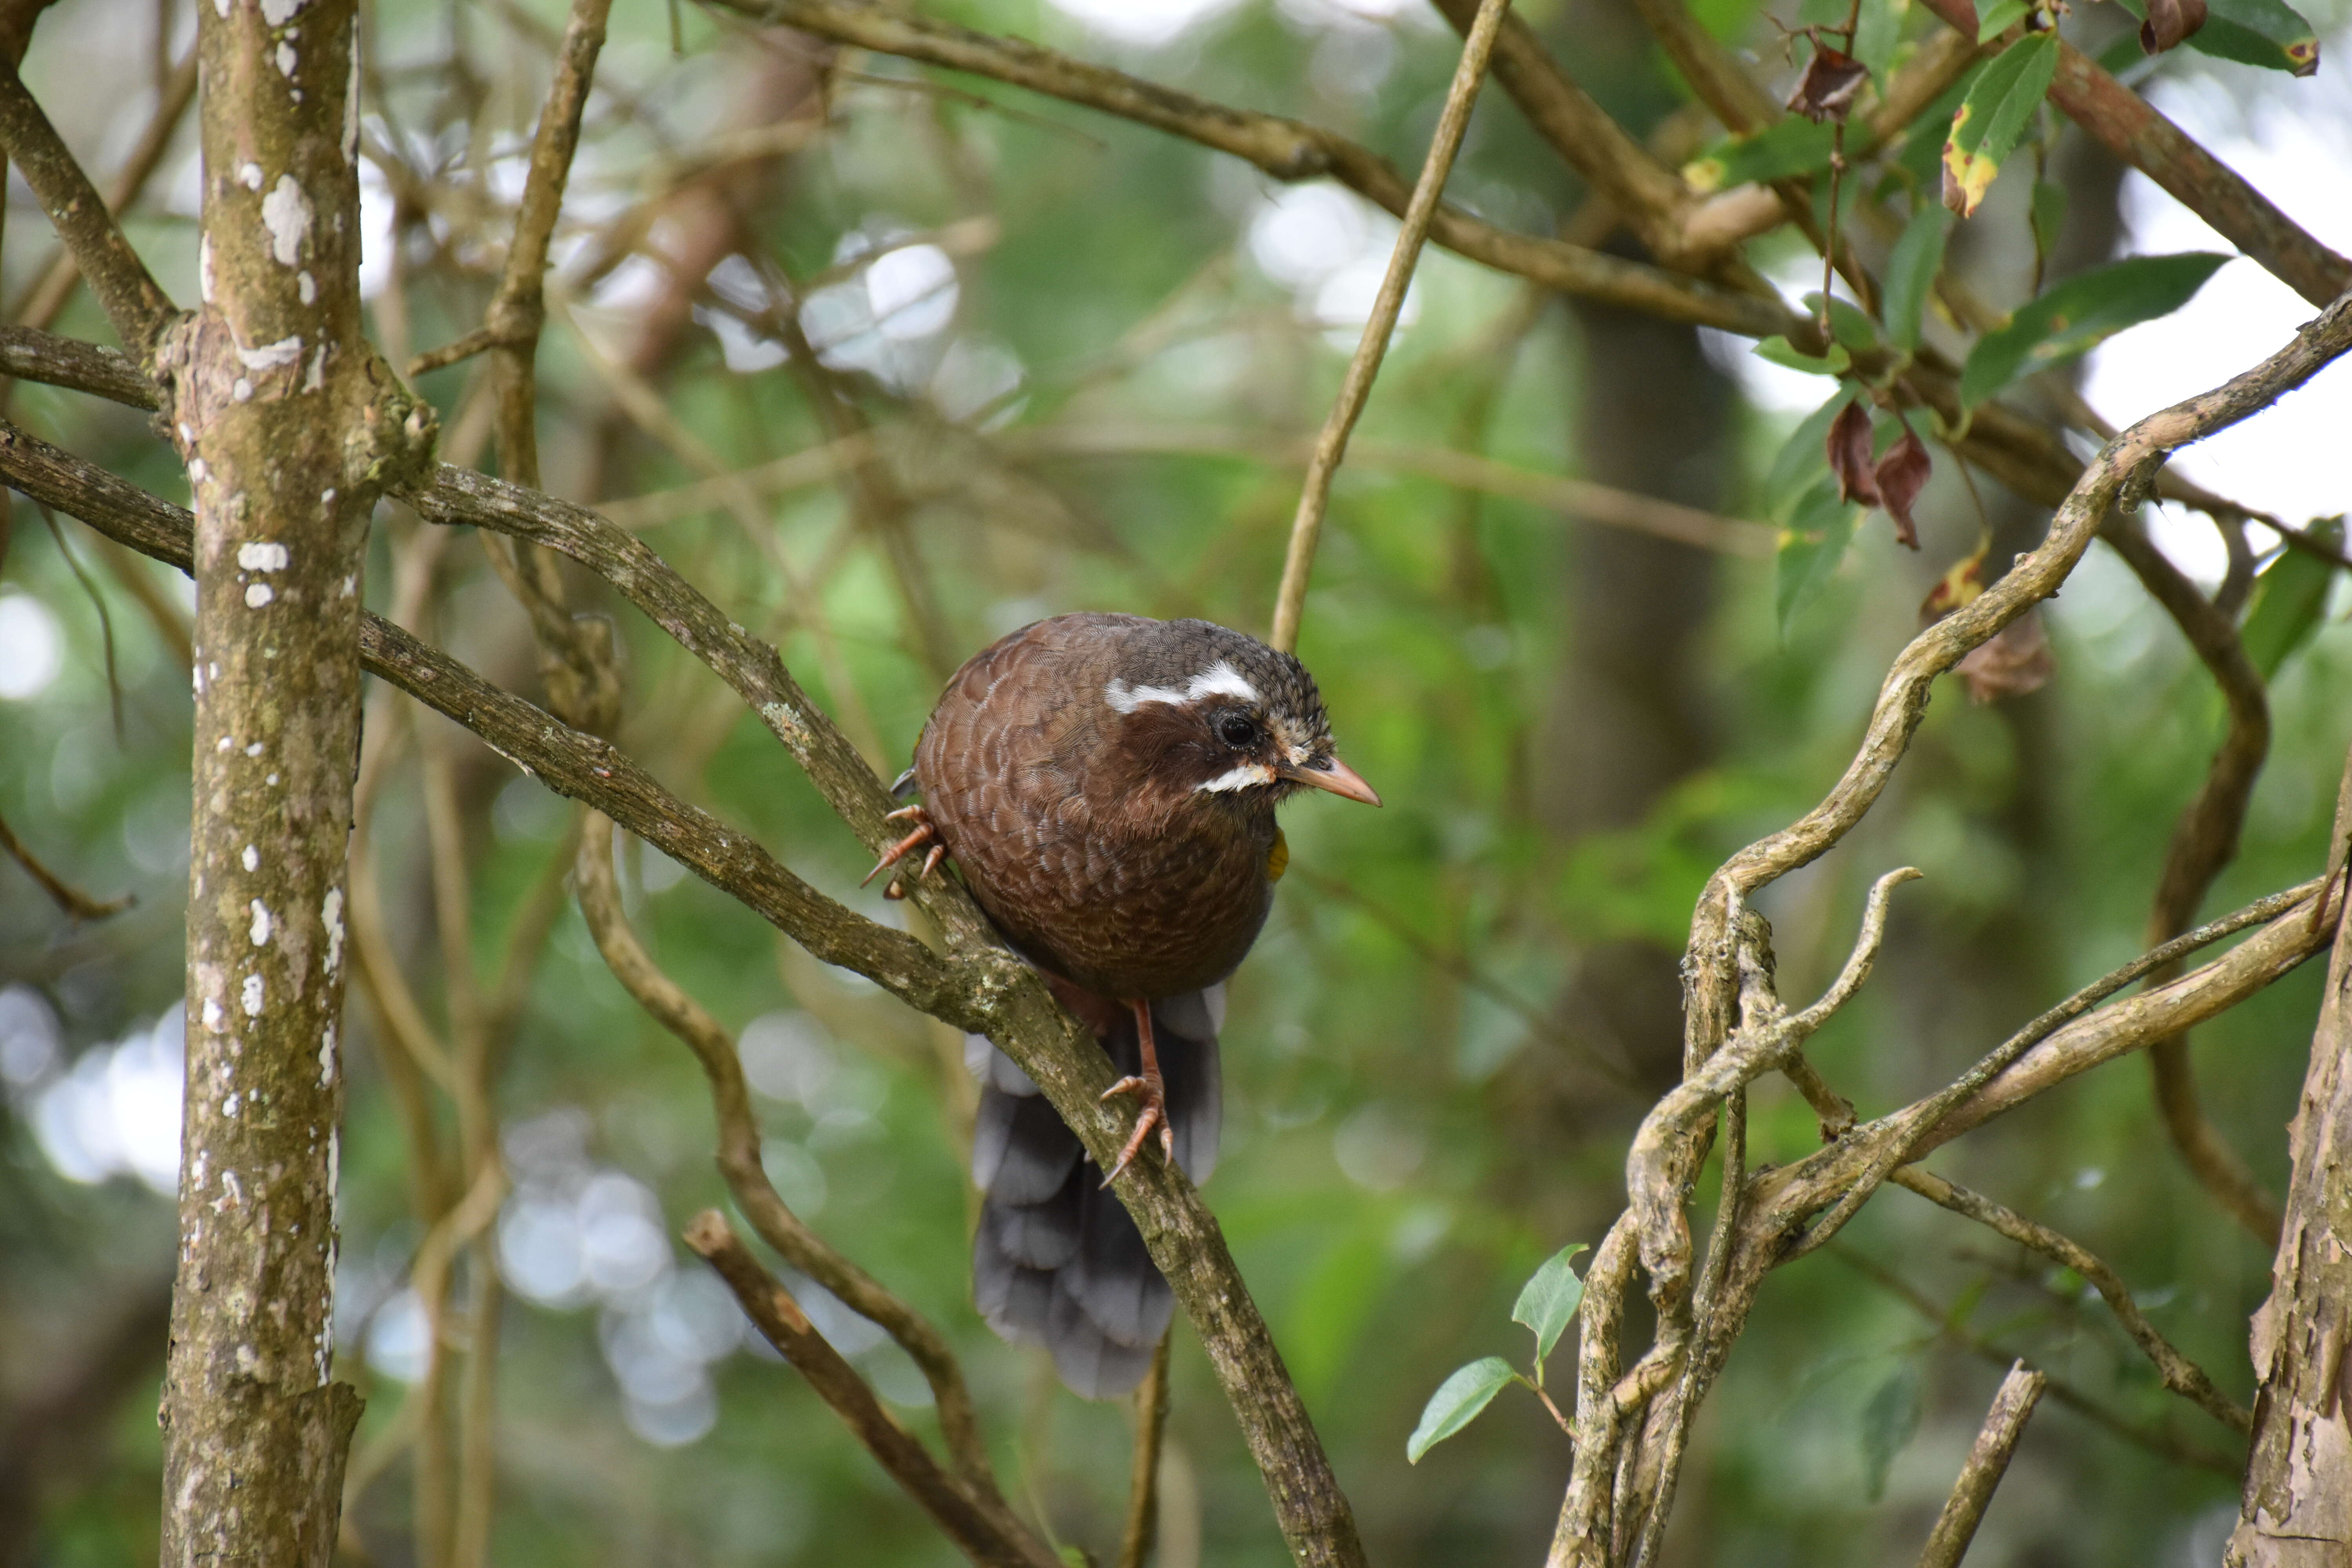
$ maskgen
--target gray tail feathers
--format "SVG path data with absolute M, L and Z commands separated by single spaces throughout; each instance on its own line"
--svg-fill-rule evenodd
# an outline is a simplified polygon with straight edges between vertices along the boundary
M 1065 1384 L 1085 1398 L 1124 1395 L 1143 1378 L 1172 1313 L 1173 1293 L 1149 1257 L 1134 1222 L 1112 1193 L 1101 1190 L 1102 1174 L 1027 1074 L 982 1036 L 967 1036 L 965 1062 L 982 1085 L 973 1148 L 973 1176 L 984 1195 L 973 1255 L 975 1304 L 991 1327 L 1007 1342 L 1047 1347 Z M 1223 985 L 1152 1004 L 1155 1042 L 1165 1086 L 1177 1163 L 1196 1184 L 1209 1179 L 1217 1159 L 1222 1109 L 1218 1038 L 1224 1001 Z M 1115 1027 L 1100 1039 L 1118 1073 L 1139 1070 L 1139 1049 L 1133 1020 L 1121 1010 Z

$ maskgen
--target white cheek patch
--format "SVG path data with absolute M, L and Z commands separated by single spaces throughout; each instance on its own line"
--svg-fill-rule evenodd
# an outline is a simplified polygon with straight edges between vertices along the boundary
M 1276 782 L 1273 770 L 1262 763 L 1249 763 L 1239 765 L 1218 776 L 1195 786 L 1193 793 L 1223 793 L 1256 786 L 1267 785 Z
M 1213 694 L 1229 695 L 1253 704 L 1261 702 L 1260 693 L 1227 662 L 1221 659 L 1192 679 L 1182 689 L 1153 686 L 1130 686 L 1122 679 L 1114 679 L 1105 687 L 1105 700 L 1117 712 L 1133 713 L 1142 703 L 1154 702 L 1180 705 L 1194 702 Z

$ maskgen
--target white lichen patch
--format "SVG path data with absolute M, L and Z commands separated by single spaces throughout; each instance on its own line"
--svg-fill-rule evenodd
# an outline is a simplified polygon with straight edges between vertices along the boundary
M 274 542 L 262 541 L 247 542 L 239 546 L 236 562 L 243 570 L 267 572 L 285 569 L 290 562 L 290 552 L 285 544 Z
M 251 918 L 249 935 L 252 945 L 256 947 L 266 946 L 269 940 L 273 926 L 273 917 L 262 900 L 255 899 L 249 904 Z
M 323 1032 L 319 1058 L 320 1070 L 319 1087 L 323 1089 L 331 1087 L 333 1079 L 336 1058 L 335 1052 L 336 1043 L 334 1026 L 330 1022 Z
M 203 1026 L 209 1031 L 217 1032 L 222 1026 L 224 1016 L 219 1002 L 214 998 L 207 997 L 201 1005 L 200 1017 Z
M 237 174 L 238 182 L 249 190 L 257 192 L 262 188 L 263 172 L 257 163 L 249 162 L 240 166 Z
M 355 7 L 352 16 L 348 77 L 341 150 L 347 167 L 355 167 L 358 161 L 361 119 L 361 57 L 359 16 Z
M 310 202 L 292 175 L 281 175 L 262 203 L 262 221 L 271 238 L 273 258 L 283 266 L 293 267 L 299 261 L 301 246 L 307 241 L 315 214 Z
M 242 984 L 241 1001 L 244 1011 L 248 1016 L 258 1017 L 263 1013 L 265 1005 L 265 988 L 263 977 L 257 973 L 247 975 Z
M 215 295 L 215 279 L 210 237 L 208 234 L 201 237 L 199 252 L 199 272 L 201 299 L 207 303 L 212 302 Z
M 315 303 L 317 299 L 317 287 L 315 279 L 310 271 L 305 269 L 299 272 L 297 280 L 298 295 L 302 304 L 308 306 Z
M 240 858 L 244 869 L 249 873 L 257 870 L 259 858 L 257 846 L 248 844 L 243 850 Z
M 234 401 L 241 404 L 250 401 L 253 395 L 254 389 L 250 380 L 240 376 L 233 383 L 232 395 Z
M 237 1092 L 233 1091 L 224 1099 L 222 1105 L 222 1113 L 226 1118 L 233 1120 L 238 1116 L 242 1098 Z
M 273 343 L 252 349 L 239 347 L 236 351 L 239 361 L 247 370 L 265 371 L 296 363 L 301 360 L 304 344 L 300 336 L 291 336 Z
M 269 584 L 257 583 L 247 586 L 244 599 L 249 608 L 260 608 L 270 603 L 275 595 Z
M 257 758 L 264 754 L 266 746 L 264 742 L 257 741 L 247 745 L 244 750 L 244 754 L 250 758 Z
M 281 27 L 293 19 L 302 9 L 307 0 L 261 0 L 260 9 L 265 24 L 273 28 Z
M 314 354 L 304 379 L 301 390 L 307 393 L 322 390 L 324 383 L 324 367 L 331 350 L 331 344 L 321 343 Z
M 328 943 L 324 958 L 325 973 L 331 979 L 339 971 L 345 938 L 345 931 L 342 916 L 344 895 L 341 888 L 331 888 L 325 896 L 321 910 L 322 921 L 327 933 Z
M 277 47 L 275 53 L 275 62 L 283 76 L 291 80 L 295 75 L 299 62 L 299 56 L 291 44 L 282 41 Z

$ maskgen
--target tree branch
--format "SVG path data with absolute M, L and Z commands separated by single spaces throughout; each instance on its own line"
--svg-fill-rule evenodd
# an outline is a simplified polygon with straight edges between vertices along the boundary
M 2013 1364 L 2000 1386 L 1972 1448 L 1922 1552 L 1918 1568 L 1958 1568 L 2048 1381 L 2042 1373 L 2029 1370 L 2021 1360 Z
M 2103 447 L 2068 494 L 2042 544 L 1969 605 L 1922 631 L 1893 663 L 1853 762 L 1828 796 L 1797 823 L 1739 851 L 1713 876 L 1695 911 L 1685 969 L 1685 1082 L 1715 1086 L 1709 1066 L 1741 1026 L 1741 910 L 1753 890 L 1816 858 L 1842 839 L 1873 805 L 1916 733 L 1935 677 L 2063 584 L 2119 499 L 2136 507 L 2169 452 L 2252 415 L 2352 347 L 2352 295 L 2299 331 L 2294 342 L 2225 385 L 2147 417 Z M 1690 1347 L 1690 1237 L 1682 1199 L 1706 1151 L 1709 1129 L 1693 1119 L 1673 1133 L 1638 1140 L 1628 1158 L 1629 1210 L 1606 1238 L 1587 1281 L 1574 1463 L 1552 1553 L 1555 1563 L 1600 1563 L 1640 1518 L 1644 1499 L 1670 1492 L 1674 1478 L 1658 1474 L 1658 1420 L 1629 1420 L 1669 1384 Z M 1766 1271 L 1832 1237 L 1893 1167 L 1959 1130 L 1946 1121 L 2033 1045 L 2093 1002 L 2077 998 L 2013 1038 L 1947 1090 L 1851 1133 L 1808 1161 L 1752 1177 L 1722 1296 L 1702 1351 L 1734 1333 Z M 2115 1008 L 2085 1029 L 2101 1050 L 2126 1049 L 2237 1000 L 2301 962 L 2317 942 L 2307 912 L 2293 915 L 2202 972 Z M 1636 1252 L 1659 1315 L 1656 1338 L 1632 1375 L 1616 1379 L 1614 1336 Z M 2164 997 L 2166 1030 L 2149 1032 L 2132 1008 Z M 1745 1062 L 1717 1070 L 1736 1084 Z M 2077 1054 L 2067 1057 L 2068 1071 L 2089 1064 Z
M 654 963 L 626 921 L 613 868 L 613 821 L 593 812 L 585 823 L 575 864 L 577 898 L 596 944 L 613 975 L 649 1016 L 689 1047 L 709 1079 L 718 1131 L 717 1163 L 740 1207 L 761 1237 L 791 1264 L 891 1334 L 922 1371 L 931 1385 L 950 1456 L 965 1480 L 992 1498 L 997 1490 L 979 1421 L 960 1365 L 935 1327 L 807 1227 L 776 1193 L 761 1162 L 760 1131 L 732 1036 Z
M 699 1214 L 683 1233 L 687 1246 L 710 1264 L 761 1332 L 960 1549 L 986 1568 L 1060 1568 L 1060 1560 L 1025 1533 L 1012 1535 L 971 1495 L 967 1482 L 940 1469 L 920 1443 L 883 1407 L 859 1374 L 815 1329 L 789 1292 L 762 1268 L 716 1210 Z
M 1412 194 L 1381 285 L 1336 398 L 1316 443 L 1295 514 L 1272 620 L 1270 645 L 1286 653 L 1296 650 L 1306 591 L 1334 478 L 1384 358 L 1426 235 L 1475 101 L 1509 0 L 1478 0 L 1475 20 L 1468 31 L 1423 169 Z
M 152 356 L 158 337 L 177 311 L 115 224 L 107 205 L 21 80 L 16 64 L 0 54 L 0 149 L 25 176 L 126 347 L 143 363 Z
M 865 48 L 997 79 L 1141 123 L 1244 159 L 1280 181 L 1334 178 L 1401 218 L 1407 209 L 1411 189 L 1393 168 L 1362 145 L 1298 121 L 1233 108 L 1070 58 L 1020 39 L 996 37 L 942 21 L 898 14 L 853 0 L 720 0 L 733 10 Z M 1715 326 L 1755 338 L 1807 330 L 1803 320 L 1779 304 L 1562 242 L 1513 234 L 1443 205 L 1431 219 L 1430 238 L 1458 254 L 1568 294 L 1589 297 L 1679 321 Z

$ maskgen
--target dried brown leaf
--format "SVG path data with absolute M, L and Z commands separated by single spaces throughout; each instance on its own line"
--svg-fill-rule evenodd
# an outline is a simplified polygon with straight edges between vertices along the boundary
M 2038 610 L 2030 610 L 1963 658 L 1955 669 L 1966 684 L 1972 702 L 1981 706 L 2003 697 L 2027 694 L 2045 685 L 2055 672 L 2054 658 Z
M 1989 534 L 1980 539 L 1977 552 L 1949 566 L 1919 606 L 1922 625 L 1930 624 L 1973 601 L 1985 591 L 1983 570 L 1990 542 Z
M 2145 54 L 2155 55 L 2173 48 L 2202 27 L 2207 18 L 2207 0 L 2147 0 L 2147 14 L 2138 36 Z
M 1872 474 L 1883 506 L 1894 522 L 1899 543 L 1916 552 L 1920 547 L 1912 509 L 1932 472 L 1932 460 L 1923 442 L 1906 426 L 1903 435 L 1877 461 Z
M 1789 100 L 1786 107 L 1816 121 L 1833 121 L 1843 122 L 1847 117 L 1859 92 L 1868 79 L 1868 68 L 1852 56 L 1823 44 L 1816 37 L 1813 55 L 1802 78 Z
M 1867 405 L 1859 399 L 1848 403 L 1835 418 L 1826 438 L 1826 450 L 1829 466 L 1838 481 L 1840 500 L 1876 506 L 1881 500 L 1874 471 L 1872 423 Z

